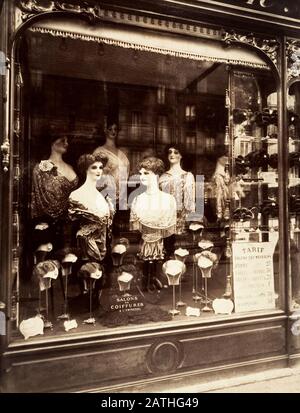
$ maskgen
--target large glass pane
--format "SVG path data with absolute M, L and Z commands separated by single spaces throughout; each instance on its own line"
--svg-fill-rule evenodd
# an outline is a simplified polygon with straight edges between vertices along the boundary
M 20 284 L 20 304 L 18 318 L 21 330 L 33 335 L 42 320 L 45 334 L 50 338 L 58 335 L 94 332 L 116 327 L 195 322 L 214 317 L 234 317 L 252 312 L 273 310 L 279 307 L 278 260 L 277 99 L 275 83 L 270 70 L 233 67 L 214 61 L 202 61 L 31 32 L 26 37 L 27 52 L 22 71 L 24 105 L 22 138 L 16 148 L 15 165 L 21 168 L 20 179 L 15 183 L 16 195 L 14 200 L 17 210 L 15 231 L 19 254 L 15 258 L 16 278 Z
M 300 202 L 300 151 L 299 153 L 300 147 L 300 119 L 299 115 L 300 111 L 300 82 L 296 82 L 288 89 L 287 111 L 288 109 L 288 138 L 287 142 L 289 150 L 289 206 L 290 228 L 290 268 L 292 292 L 292 309 L 296 310 L 300 308 L 300 248 L 300 212 L 299 208 Z

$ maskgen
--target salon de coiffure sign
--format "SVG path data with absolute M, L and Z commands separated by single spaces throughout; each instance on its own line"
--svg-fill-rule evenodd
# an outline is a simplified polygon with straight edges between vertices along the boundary
M 228 5 L 232 5 L 266 13 L 271 13 L 276 15 L 289 17 L 293 18 L 300 19 L 300 4 L 299 0 L 226 0 L 219 3 Z
M 276 242 L 251 242 L 247 243 L 237 242 L 233 242 L 232 247 L 234 292 L 235 312 L 242 312 L 264 310 L 275 309 L 274 271 L 273 264 L 273 258 Z

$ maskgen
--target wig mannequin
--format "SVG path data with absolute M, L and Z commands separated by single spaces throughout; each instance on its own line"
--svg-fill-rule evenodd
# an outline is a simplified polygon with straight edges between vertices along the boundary
M 53 245 L 53 252 L 64 247 L 69 243 L 71 238 L 69 228 L 66 222 L 69 194 L 78 186 L 78 178 L 72 167 L 63 160 L 63 156 L 67 151 L 69 145 L 67 137 L 51 134 L 45 137 L 50 146 L 50 155 L 48 159 L 42 161 L 33 168 L 32 181 L 31 214 L 33 221 L 33 245 L 34 251 L 40 244 L 51 242 Z
M 69 217 L 73 220 L 79 220 L 80 224 L 80 228 L 77 232 L 76 236 L 83 260 L 93 260 L 97 262 L 102 261 L 106 253 L 106 242 L 107 228 L 111 226 L 113 211 L 112 205 L 97 189 L 97 181 L 101 178 L 104 167 L 108 158 L 98 155 L 86 154 L 80 157 L 78 163 L 78 167 L 80 171 L 86 178 L 84 184 L 70 194 L 69 201 Z
M 63 155 L 67 152 L 68 146 L 68 138 L 64 136 L 60 137 L 52 134 L 49 138 L 51 146 L 51 152 L 48 160 L 43 160 L 34 167 L 33 174 L 32 203 L 32 218 L 44 219 L 45 217 L 56 219 L 62 216 L 66 213 L 68 204 L 68 198 L 72 190 L 74 190 L 78 184 L 78 179 L 72 167 L 63 161 Z
M 151 263 L 164 258 L 163 243 L 163 238 L 170 236 L 175 233 L 176 227 L 176 200 L 172 195 L 165 193 L 159 189 L 158 182 L 158 177 L 163 172 L 164 166 L 162 161 L 154 157 L 148 157 L 139 163 L 139 170 L 141 182 L 146 187 L 146 191 L 134 198 L 131 209 L 131 215 L 130 220 L 132 229 L 140 231 L 142 235 L 142 242 L 140 254 L 140 258 L 147 262 Z M 155 270 L 152 264 L 151 268 L 143 270 L 148 273 L 148 289 L 151 288 L 151 283 L 154 278 Z
M 107 163 L 104 169 L 104 175 L 102 179 L 102 184 L 106 185 L 108 191 L 113 199 L 117 201 L 119 200 L 121 187 L 120 186 L 120 182 L 127 182 L 128 177 L 129 173 L 129 161 L 125 153 L 116 146 L 116 142 L 119 130 L 117 123 L 113 121 L 109 121 L 105 130 L 105 141 L 104 145 L 100 146 L 93 151 L 94 155 L 99 154 L 107 157 Z M 115 196 L 112 194 L 115 193 Z
M 185 232 L 186 223 L 188 214 L 195 211 L 195 183 L 193 174 L 184 170 L 181 165 L 183 153 L 183 148 L 176 144 L 171 144 L 166 147 L 165 154 L 168 159 L 170 168 L 159 178 L 159 185 L 162 190 L 174 196 L 176 200 L 177 212 L 176 234 L 181 234 Z

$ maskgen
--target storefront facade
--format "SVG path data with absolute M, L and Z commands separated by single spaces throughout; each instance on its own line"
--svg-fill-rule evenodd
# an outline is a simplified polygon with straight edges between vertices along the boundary
M 300 306 L 300 174 L 300 12 L 297 5 L 277 5 L 271 1 L 182 1 L 117 1 L 81 2 L 19 1 L 14 6 L 8 1 L 2 2 L 1 15 L 2 30 L 0 64 L 2 109 L 0 117 L 1 131 L 1 237 L 0 324 L 2 388 L 4 392 L 142 391 L 163 391 L 171 385 L 186 385 L 260 370 L 298 365 L 300 357 L 298 310 Z

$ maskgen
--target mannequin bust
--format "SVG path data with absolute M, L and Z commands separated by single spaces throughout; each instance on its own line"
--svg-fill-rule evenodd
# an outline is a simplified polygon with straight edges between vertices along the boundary
M 34 167 L 32 181 L 33 179 L 32 196 L 32 218 L 36 218 L 41 219 L 45 218 L 56 219 L 63 216 L 67 211 L 69 194 L 78 186 L 78 178 L 72 167 L 63 160 L 63 156 L 67 151 L 69 145 L 67 136 L 60 137 L 52 134 L 47 137 L 50 143 L 51 151 L 49 158 L 42 161 Z
M 111 193 L 115 192 L 115 199 L 118 200 L 120 196 L 120 182 L 127 182 L 128 177 L 129 173 L 129 161 L 124 151 L 120 150 L 116 145 L 116 141 L 119 131 L 119 127 L 117 123 L 113 121 L 109 121 L 105 130 L 105 142 L 103 145 L 96 148 L 93 153 L 95 155 L 100 154 L 107 157 L 107 163 L 104 169 L 104 176 L 101 180 L 103 184 L 107 186 L 108 190 Z
M 183 154 L 183 149 L 180 145 L 174 144 L 169 144 L 165 150 L 165 154 L 168 159 L 170 167 L 159 179 L 159 185 L 162 190 L 174 196 L 176 200 L 177 210 L 177 215 L 176 234 L 181 234 L 185 232 L 186 223 L 187 217 L 189 213 L 195 212 L 195 182 L 193 174 L 184 170 L 181 165 Z
M 218 157 L 215 169 L 215 171 L 212 178 L 212 182 L 214 190 L 213 194 L 215 199 L 215 205 L 217 218 L 218 220 L 222 219 L 226 219 L 226 202 L 230 197 L 230 192 L 229 188 L 230 182 L 230 177 L 229 173 L 226 168 L 226 165 L 228 165 L 228 157 L 227 152 Z
M 80 157 L 78 161 L 78 168 L 82 175 L 86 177 L 84 184 L 70 194 L 69 201 L 69 217 L 73 220 L 80 220 L 80 228 L 76 234 L 79 248 L 82 254 L 82 259 L 100 261 L 103 259 L 106 253 L 106 242 L 107 228 L 111 225 L 113 212 L 112 206 L 108 199 L 105 199 L 101 193 L 97 189 L 97 181 L 101 178 L 104 166 L 106 166 L 107 158 L 99 155 L 85 154 Z
M 158 180 L 158 176 L 161 175 L 164 169 L 164 164 L 160 159 L 153 157 L 147 157 L 139 163 L 139 170 L 141 182 L 146 187 L 146 191 L 134 198 L 131 209 L 131 218 L 130 216 L 131 228 L 134 230 L 139 230 L 142 234 L 143 241 L 140 256 L 143 260 L 158 260 L 164 258 L 162 239 L 175 233 L 176 227 L 176 200 L 173 196 L 164 192 L 159 189 Z
M 45 139 L 50 148 L 50 156 L 34 166 L 32 177 L 31 212 L 33 231 L 32 237 L 28 243 L 32 246 L 34 250 L 42 244 L 50 242 L 53 246 L 53 253 L 67 246 L 71 241 L 70 229 L 67 221 L 68 199 L 69 195 L 78 185 L 78 178 L 72 167 L 63 160 L 63 156 L 67 152 L 69 145 L 68 138 L 64 135 L 60 135 L 49 132 L 43 136 L 43 143 Z

